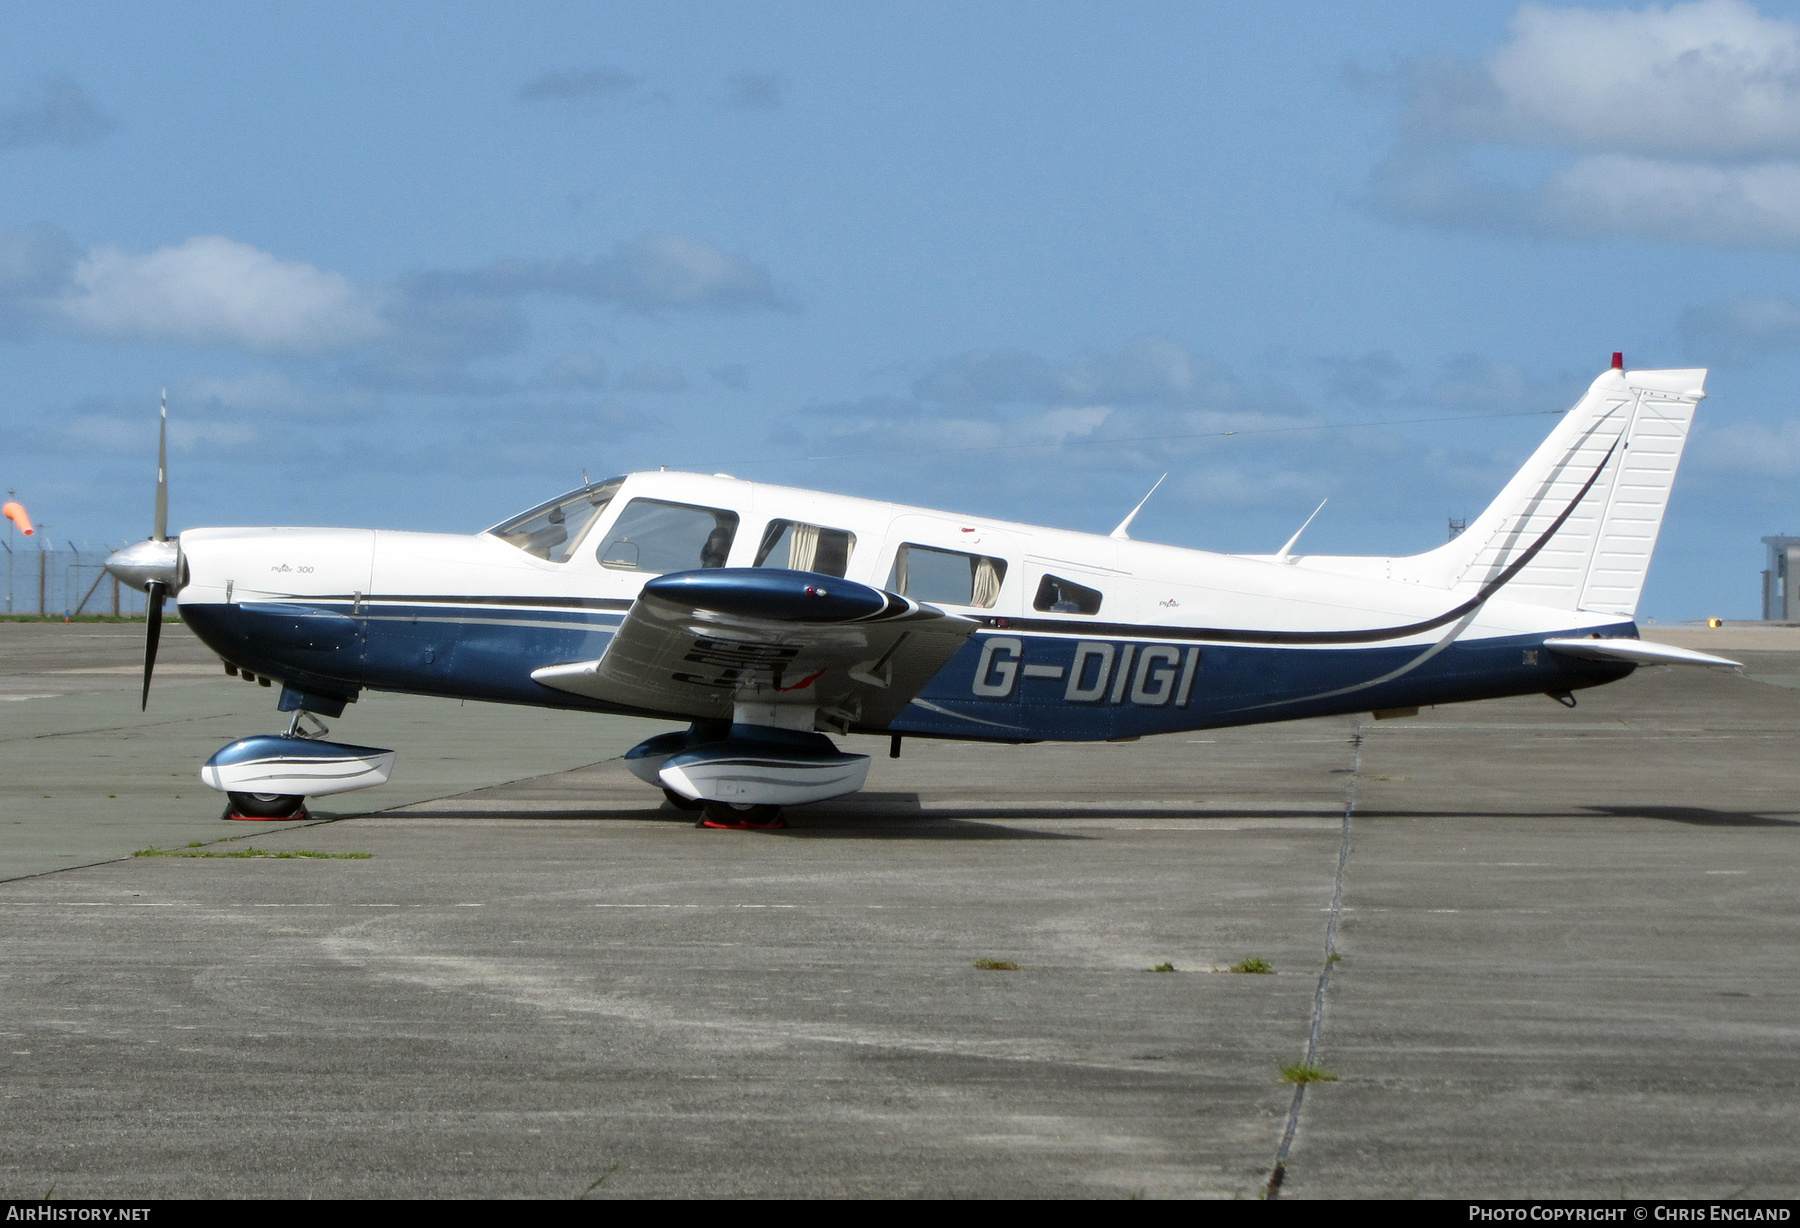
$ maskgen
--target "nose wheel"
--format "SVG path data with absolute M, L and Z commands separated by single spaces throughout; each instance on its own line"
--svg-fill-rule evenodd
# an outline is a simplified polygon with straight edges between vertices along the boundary
M 698 826 L 715 829 L 768 831 L 784 829 L 787 825 L 781 814 L 781 806 L 768 804 L 742 805 L 706 800 L 701 807 L 703 816 Z
M 249 793 L 231 792 L 227 794 L 229 803 L 221 818 L 228 820 L 272 821 L 279 820 L 304 819 L 308 817 L 303 796 L 263 793 Z

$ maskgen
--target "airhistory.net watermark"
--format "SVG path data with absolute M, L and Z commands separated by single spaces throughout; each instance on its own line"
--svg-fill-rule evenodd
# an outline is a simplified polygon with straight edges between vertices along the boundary
M 139 1205 L 129 1206 L 57 1203 L 46 1202 L 33 1204 L 7 1203 L 5 1223 L 147 1222 L 151 1219 L 152 1207 Z

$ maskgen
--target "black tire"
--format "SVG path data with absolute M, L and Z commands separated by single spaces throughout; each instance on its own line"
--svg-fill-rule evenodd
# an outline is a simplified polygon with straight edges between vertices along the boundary
M 746 821 L 757 823 L 768 823 L 780 815 L 781 807 L 773 804 L 743 805 L 714 801 L 707 801 L 702 804 L 705 819 L 720 822 L 732 823 Z
M 228 794 L 230 805 L 228 812 L 250 818 L 284 818 L 296 816 L 304 809 L 305 798 L 301 796 L 259 793 L 243 793 L 233 792 Z
M 686 811 L 701 811 L 703 804 L 700 800 L 686 797 L 665 786 L 662 791 L 670 804 L 679 810 Z

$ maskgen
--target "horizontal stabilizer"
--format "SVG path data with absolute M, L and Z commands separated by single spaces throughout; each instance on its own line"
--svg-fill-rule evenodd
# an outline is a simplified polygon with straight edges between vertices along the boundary
M 1741 668 L 1741 663 L 1717 656 L 1679 647 L 1627 638 L 1553 638 L 1544 641 L 1544 646 L 1556 654 L 1592 660 L 1620 661 L 1643 665 L 1680 664 L 1717 668 Z

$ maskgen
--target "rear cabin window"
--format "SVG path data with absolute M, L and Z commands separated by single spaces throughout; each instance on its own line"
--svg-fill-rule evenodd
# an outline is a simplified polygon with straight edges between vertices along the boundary
M 738 515 L 732 511 L 645 499 L 635 499 L 628 503 L 596 552 L 601 565 L 610 569 L 665 573 L 724 566 L 737 529 Z
M 1006 570 L 1005 560 L 907 543 L 899 547 L 887 584 L 890 591 L 921 601 L 990 608 L 997 600 Z
M 559 563 L 567 559 L 585 531 L 608 505 L 625 479 L 620 478 L 583 488 L 531 509 L 487 531 L 536 557 Z
M 808 571 L 841 577 L 846 574 L 855 543 L 855 535 L 849 531 L 784 520 L 774 520 L 767 526 L 753 566 Z
M 1033 602 L 1034 609 L 1047 612 L 1093 615 L 1099 613 L 1104 595 L 1099 591 L 1047 573 L 1042 578 Z

